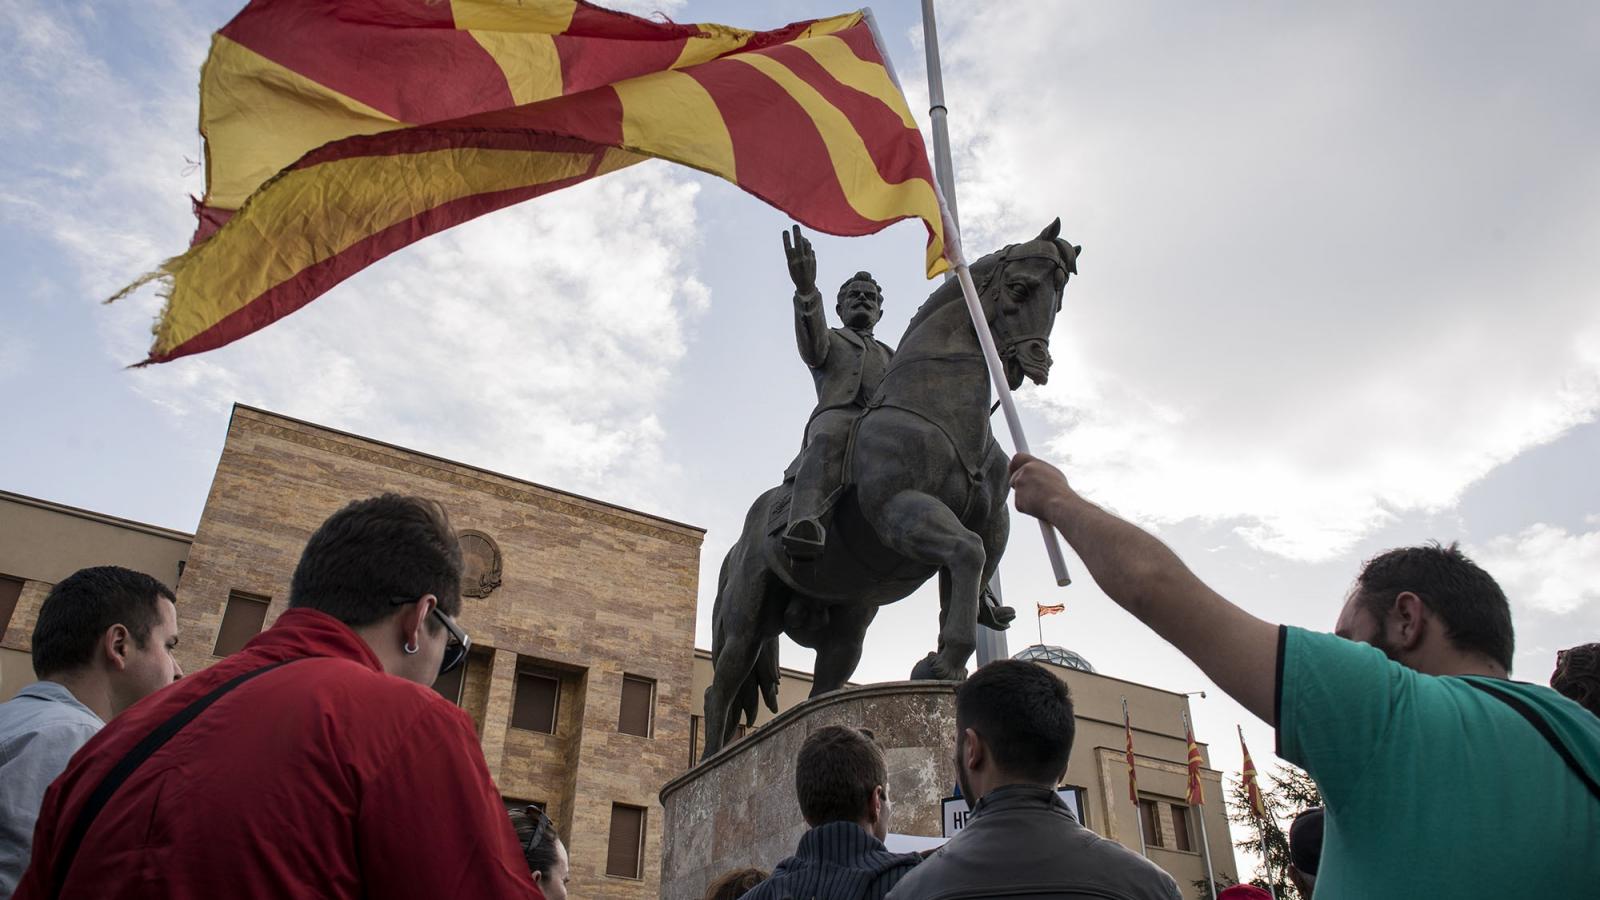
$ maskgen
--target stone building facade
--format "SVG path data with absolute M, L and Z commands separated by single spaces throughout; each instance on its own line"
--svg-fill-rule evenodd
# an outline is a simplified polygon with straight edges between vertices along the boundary
M 21 673 L 38 605 L 53 582 L 84 565 L 112 562 L 151 572 L 171 584 L 184 561 L 177 587 L 181 662 L 188 673 L 210 665 L 272 622 L 286 607 L 290 577 L 308 537 L 327 516 L 352 500 L 389 492 L 429 496 L 446 506 L 470 563 L 460 623 L 474 641 L 466 668 L 435 688 L 472 715 L 489 768 L 510 807 L 534 802 L 546 808 L 570 851 L 573 896 L 652 899 L 658 896 L 663 821 L 656 795 L 662 784 L 683 771 L 689 753 L 694 625 L 702 529 L 244 406 L 235 406 L 205 509 L 193 536 L 87 514 L 59 518 L 54 549 L 8 545 L 0 569 L 23 587 L 4 636 L 5 687 L 9 695 L 32 678 Z M 0 535 L 38 527 L 39 501 L 0 508 Z M 110 542 L 96 530 L 108 522 L 127 533 Z

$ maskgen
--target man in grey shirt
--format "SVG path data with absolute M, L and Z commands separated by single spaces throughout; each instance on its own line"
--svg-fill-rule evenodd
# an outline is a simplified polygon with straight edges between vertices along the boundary
M 84 568 L 55 585 L 43 603 L 32 637 L 32 663 L 39 680 L 0 706 L 0 900 L 9 898 L 29 863 L 34 827 L 46 789 L 61 773 L 75 752 L 91 739 L 109 719 L 183 674 L 173 654 L 178 639 L 173 592 L 155 578 L 117 566 Z
M 1082 826 L 1055 791 L 1067 765 L 1076 726 L 1067 685 L 1034 663 L 999 659 L 984 666 L 957 688 L 956 759 L 958 783 L 964 797 L 978 800 L 964 829 L 898 883 L 887 900 L 964 900 L 968 898 L 1026 897 L 1030 900 L 1181 900 L 1175 880 L 1148 860 Z

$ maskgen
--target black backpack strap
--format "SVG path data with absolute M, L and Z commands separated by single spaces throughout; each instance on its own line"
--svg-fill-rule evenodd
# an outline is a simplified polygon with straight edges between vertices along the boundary
M 1555 733 L 1547 721 L 1519 697 L 1495 687 L 1470 679 L 1463 679 L 1467 683 L 1482 692 L 1498 699 L 1517 712 L 1531 724 L 1546 740 L 1577 777 L 1582 781 L 1596 800 L 1600 802 L 1600 785 L 1579 763 L 1568 748 Z
M 133 773 L 166 743 L 207 708 L 223 696 L 246 682 L 295 660 L 283 660 L 236 676 L 194 701 L 144 737 L 112 768 L 90 795 L 76 817 L 54 865 L 54 894 L 59 895 L 77 852 L 94 820 L 112 796 Z

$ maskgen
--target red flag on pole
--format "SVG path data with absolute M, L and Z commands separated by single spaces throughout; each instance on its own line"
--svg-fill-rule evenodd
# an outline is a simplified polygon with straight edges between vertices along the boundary
M 1242 779 L 1245 785 L 1252 815 L 1263 820 L 1267 816 L 1257 778 L 1257 771 L 1244 740 L 1241 727 L 1238 728 L 1243 756 Z
M 1129 791 L 1130 799 L 1137 809 L 1138 801 L 1133 740 L 1131 729 L 1131 725 L 1125 696 L 1122 700 L 1124 715 L 1126 746 L 1126 760 L 1128 769 Z
M 1202 758 L 1186 714 L 1184 720 L 1187 745 L 1187 757 L 1188 777 L 1187 800 L 1190 806 L 1200 806 L 1203 802 L 1203 790 L 1200 778 L 1200 772 L 1202 765 Z
M 811 228 L 839 235 L 867 235 L 908 217 L 926 224 L 925 270 L 930 278 L 953 263 L 923 138 L 864 11 L 764 31 L 648 20 L 576 0 L 414 1 L 253 0 L 215 35 L 199 84 L 207 185 L 193 246 L 122 292 L 154 279 L 164 282 L 166 299 L 147 363 L 163 362 L 223 346 L 289 315 L 370 264 L 418 240 L 498 209 L 551 193 L 654 157 L 685 165 L 729 180 Z
M 1040 617 L 1062 613 L 1065 609 L 1065 603 L 1060 604 L 1046 605 L 1036 603 L 1039 618 Z

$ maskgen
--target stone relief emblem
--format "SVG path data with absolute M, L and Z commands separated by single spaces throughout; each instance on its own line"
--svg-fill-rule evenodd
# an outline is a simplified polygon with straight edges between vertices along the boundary
M 463 596 L 477 598 L 487 597 L 501 584 L 502 558 L 497 544 L 486 534 L 472 530 L 462 530 L 458 534 L 463 563 L 462 585 L 461 592 Z

